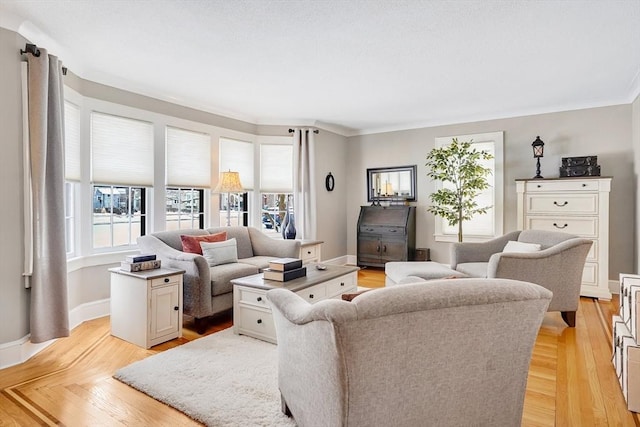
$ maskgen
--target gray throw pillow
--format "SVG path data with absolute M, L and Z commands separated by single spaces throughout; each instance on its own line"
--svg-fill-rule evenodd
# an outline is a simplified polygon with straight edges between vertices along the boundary
M 237 243 L 235 238 L 230 239 L 225 241 L 208 243 L 209 242 L 201 242 L 200 244 L 202 249 L 203 255 L 211 267 L 223 264 L 233 263 L 238 261 L 237 252 Z

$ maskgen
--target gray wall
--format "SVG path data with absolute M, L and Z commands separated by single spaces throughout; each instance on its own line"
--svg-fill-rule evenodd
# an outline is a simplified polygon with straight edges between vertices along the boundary
M 21 70 L 19 49 L 24 47 L 26 40 L 13 32 L 0 28 L 0 141 L 2 153 L 0 157 L 0 198 L 2 205 L 0 212 L 0 270 L 2 274 L 0 281 L 0 343 L 15 341 L 25 336 L 29 330 L 29 291 L 24 288 L 22 279 L 24 246 L 22 230 L 24 223 L 23 207 L 22 128 Z
M 634 204 L 635 210 L 635 219 L 636 229 L 634 235 L 636 245 L 635 248 L 635 265 L 632 272 L 637 273 L 640 265 L 640 240 L 638 237 L 639 231 L 636 224 L 640 224 L 640 94 L 632 104 L 631 122 L 632 132 L 632 144 L 634 155 L 634 179 L 636 199 Z
M 417 246 L 431 248 L 434 261 L 448 262 L 449 243 L 434 242 L 434 217 L 425 211 L 429 201 L 428 196 L 434 189 L 433 183 L 428 180 L 424 166 L 426 155 L 434 146 L 435 137 L 499 131 L 504 131 L 504 232 L 516 230 L 516 204 L 515 179 L 532 177 L 535 173 L 535 163 L 532 157 L 531 143 L 538 134 L 545 143 L 545 155 L 541 162 L 543 177 L 558 177 L 561 157 L 571 156 L 596 155 L 602 168 L 602 176 L 613 176 L 610 204 L 610 279 L 616 279 L 619 272 L 634 272 L 635 192 L 631 122 L 632 106 L 627 105 L 614 106 L 443 126 L 351 137 L 348 144 L 349 166 L 348 177 L 349 183 L 347 216 L 348 226 L 348 250 L 350 254 L 356 254 L 356 230 L 359 207 L 366 204 L 366 169 L 373 167 L 395 166 L 418 164 L 417 193 Z

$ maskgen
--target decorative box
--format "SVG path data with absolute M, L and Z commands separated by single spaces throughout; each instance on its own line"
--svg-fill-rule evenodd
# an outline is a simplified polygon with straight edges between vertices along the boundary
M 583 156 L 581 157 L 566 157 L 562 158 L 562 167 L 588 166 L 597 166 L 597 156 Z
M 572 177 L 595 176 L 601 176 L 601 169 L 599 165 L 595 166 L 589 166 L 580 166 L 560 167 L 560 177 Z

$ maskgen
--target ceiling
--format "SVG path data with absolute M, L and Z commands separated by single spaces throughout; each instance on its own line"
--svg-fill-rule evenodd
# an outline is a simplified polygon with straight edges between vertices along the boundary
M 640 0 L 541 1 L 297 0 L 207 0 L 104 1 L 0 0 L 0 25 L 14 30 L 60 57 L 69 69 L 81 78 L 257 124 L 314 125 L 351 135 L 627 103 L 631 103 L 640 90 Z

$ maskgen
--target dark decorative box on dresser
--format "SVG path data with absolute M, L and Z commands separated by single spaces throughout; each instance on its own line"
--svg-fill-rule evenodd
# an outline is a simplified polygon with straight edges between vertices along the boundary
M 409 206 L 362 206 L 360 212 L 358 223 L 357 250 L 358 266 L 364 266 L 383 267 L 388 261 L 409 261 L 414 259 L 415 249 L 415 207 Z

